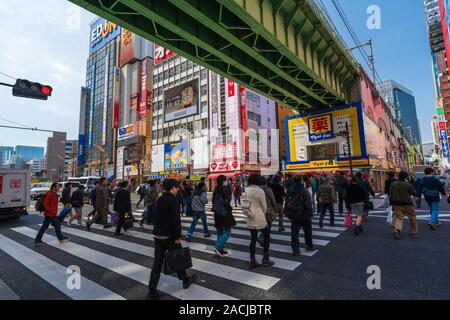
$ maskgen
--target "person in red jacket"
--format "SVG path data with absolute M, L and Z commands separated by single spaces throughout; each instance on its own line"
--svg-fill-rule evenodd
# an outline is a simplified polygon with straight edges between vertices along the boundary
M 68 240 L 68 238 L 63 236 L 61 230 L 60 223 L 57 217 L 58 205 L 58 196 L 59 186 L 57 183 L 53 183 L 50 190 L 45 195 L 43 200 L 44 210 L 44 214 L 45 218 L 41 228 L 35 240 L 35 246 L 43 246 L 42 238 L 45 232 L 48 228 L 50 224 L 54 227 L 58 240 L 61 241 Z

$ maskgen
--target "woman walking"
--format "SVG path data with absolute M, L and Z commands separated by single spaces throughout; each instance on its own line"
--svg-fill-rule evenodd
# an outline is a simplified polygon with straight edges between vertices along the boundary
M 265 213 L 266 220 L 268 225 L 269 234 L 270 234 L 272 225 L 277 216 L 277 203 L 274 194 L 272 190 L 269 186 L 269 183 L 267 179 L 261 176 L 260 181 L 260 186 L 264 192 L 267 205 L 267 209 Z M 264 234 L 262 230 L 260 230 L 259 235 L 258 241 L 261 246 L 264 246 Z
M 270 266 L 275 263 L 269 259 L 270 234 L 266 217 L 267 205 L 265 192 L 259 187 L 261 180 L 259 175 L 250 175 L 248 182 L 249 185 L 246 189 L 246 198 L 248 204 L 242 203 L 243 212 L 247 217 L 247 224 L 251 234 L 250 253 L 250 269 L 256 268 L 259 264 L 256 260 L 256 244 L 258 237 L 258 231 L 262 230 L 264 238 L 263 243 L 263 255 L 262 264 L 265 266 Z
M 212 210 L 214 213 L 215 227 L 217 231 L 217 239 L 215 247 L 213 249 L 216 255 L 222 257 L 228 254 L 228 252 L 224 250 L 224 248 L 231 234 L 231 228 L 237 224 L 232 213 L 232 207 L 230 206 L 231 198 L 231 194 L 228 190 L 226 183 L 227 183 L 227 178 L 222 175 L 217 178 L 217 185 L 214 191 L 213 196 L 213 206 Z
M 208 231 L 207 218 L 205 207 L 208 202 L 207 195 L 207 188 L 205 182 L 200 182 L 196 187 L 196 189 L 193 194 L 192 200 L 193 220 L 191 225 L 187 232 L 185 240 L 189 242 L 191 241 L 191 238 L 195 230 L 198 220 L 201 220 L 203 224 L 204 238 L 210 238 L 211 236 Z

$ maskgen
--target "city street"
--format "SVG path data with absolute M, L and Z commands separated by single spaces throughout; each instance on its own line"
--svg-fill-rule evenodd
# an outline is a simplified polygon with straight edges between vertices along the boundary
M 450 261 L 450 206 L 442 201 L 441 227 L 440 231 L 431 231 L 427 225 L 427 208 L 418 209 L 420 237 L 416 239 L 409 236 L 409 226 L 407 221 L 400 241 L 394 241 L 391 232 L 385 221 L 386 211 L 380 207 L 371 213 L 363 234 L 358 237 L 343 227 L 343 217 L 337 216 L 336 227 L 329 227 L 327 219 L 322 230 L 317 226 L 318 218 L 314 217 L 313 236 L 316 252 L 306 252 L 303 248 L 301 257 L 296 258 L 291 255 L 290 246 L 289 221 L 285 232 L 272 231 L 271 256 L 276 264 L 272 267 L 261 267 L 248 271 L 248 246 L 250 237 L 239 209 L 234 211 L 239 225 L 234 228 L 229 242 L 230 256 L 218 260 L 213 255 L 211 247 L 215 234 L 212 217 L 208 221 L 213 238 L 204 240 L 201 232 L 197 232 L 189 245 L 193 256 L 193 272 L 198 275 L 197 284 L 186 290 L 182 290 L 180 282 L 173 276 L 161 276 L 160 288 L 165 294 L 163 299 L 274 299 L 281 300 L 304 299 L 449 299 L 447 284 L 450 274 L 447 266 Z M 63 233 L 70 237 L 70 242 L 61 244 L 55 239 L 53 229 L 44 237 L 45 247 L 34 248 L 34 238 L 43 218 L 34 212 L 16 221 L 0 222 L 0 277 L 1 299 L 145 299 L 153 254 L 152 225 L 141 229 L 137 224 L 123 236 L 113 237 L 113 229 L 103 230 L 95 225 L 90 232 L 74 225 L 70 228 L 63 227 Z M 66 286 L 66 268 L 75 265 L 81 269 L 81 290 L 69 290 Z M 368 277 L 367 268 L 373 265 L 379 266 L 381 271 L 381 290 L 369 290 L 366 284 Z M 182 217 L 183 234 L 191 222 L 189 217 Z M 143 212 L 142 207 L 133 213 L 138 219 Z M 84 210 L 86 215 L 90 207 Z

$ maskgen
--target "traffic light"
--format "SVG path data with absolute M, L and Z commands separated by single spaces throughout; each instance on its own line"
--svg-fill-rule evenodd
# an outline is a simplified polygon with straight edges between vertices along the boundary
M 12 92 L 13 92 L 13 96 L 33 99 L 46 100 L 52 95 L 53 88 L 50 86 L 32 82 L 28 81 L 29 80 L 18 79 L 13 87 Z

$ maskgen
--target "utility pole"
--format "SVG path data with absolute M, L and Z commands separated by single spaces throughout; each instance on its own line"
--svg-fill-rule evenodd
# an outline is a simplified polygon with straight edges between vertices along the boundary
M 353 50 L 361 48 L 365 46 L 369 46 L 370 48 L 370 52 L 369 61 L 371 66 L 372 76 L 372 80 L 375 87 L 376 87 L 376 72 L 374 59 L 374 55 L 373 44 L 372 39 L 369 39 L 367 43 L 361 44 L 347 50 L 349 52 L 353 51 Z

